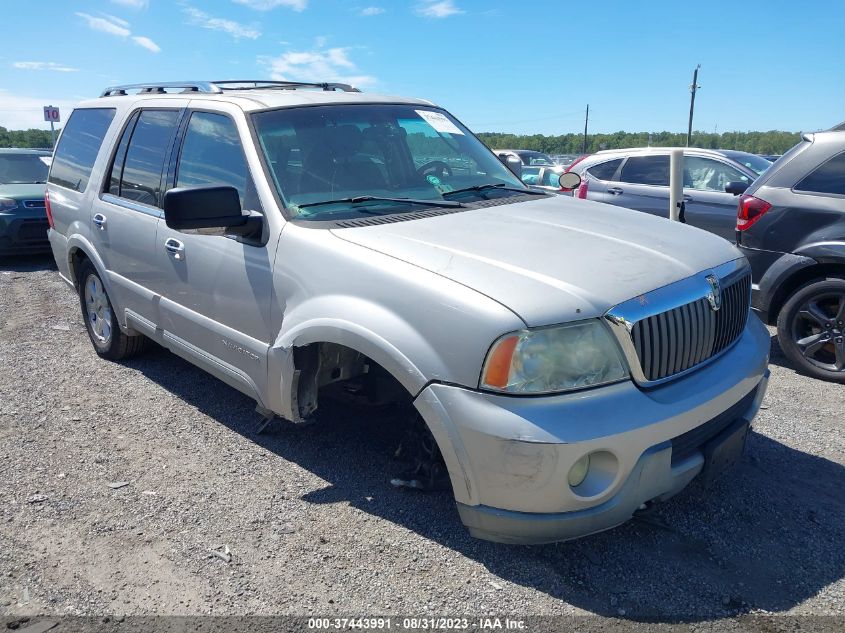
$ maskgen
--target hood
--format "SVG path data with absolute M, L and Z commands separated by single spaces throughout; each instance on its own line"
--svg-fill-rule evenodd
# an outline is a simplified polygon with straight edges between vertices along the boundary
M 17 200 L 43 199 L 45 195 L 46 185 L 42 184 L 0 184 L 0 197 L 11 198 Z
M 337 237 L 400 259 L 479 291 L 516 312 L 529 327 L 600 316 L 619 303 L 742 256 L 732 244 L 710 233 L 651 215 L 601 203 L 555 196 L 541 199 L 395 223 L 332 230 Z

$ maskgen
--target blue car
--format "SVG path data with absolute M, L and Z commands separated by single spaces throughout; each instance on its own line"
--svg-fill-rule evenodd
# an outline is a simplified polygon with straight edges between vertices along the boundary
M 50 248 L 47 235 L 48 225 L 45 201 L 46 182 L 51 156 L 50 151 L 30 149 L 0 149 L 0 256 L 32 253 L 49 252 Z

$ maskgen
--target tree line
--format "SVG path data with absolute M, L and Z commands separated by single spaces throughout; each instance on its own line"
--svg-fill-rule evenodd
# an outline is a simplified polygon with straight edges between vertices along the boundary
M 25 148 L 52 148 L 52 143 L 51 132 L 48 130 L 35 129 L 21 130 L 9 130 L 4 127 L 0 126 L 0 147 L 6 148 L 10 147 Z M 57 138 L 59 130 L 56 132 Z
M 726 149 L 739 150 L 757 154 L 782 154 L 800 141 L 800 133 L 773 130 L 764 132 L 733 132 L 715 133 L 693 132 L 691 146 L 709 149 Z M 557 136 L 533 135 L 520 135 L 492 132 L 484 132 L 476 135 L 486 144 L 493 149 L 525 149 L 539 151 L 550 154 L 581 154 L 583 147 L 583 134 L 566 134 Z M 686 145 L 686 133 L 659 132 L 655 133 L 641 132 L 620 132 L 605 134 L 589 134 L 587 138 L 587 152 L 591 153 L 604 149 L 655 146 L 682 147 Z
M 692 146 L 713 149 L 734 149 L 759 154 L 782 154 L 800 140 L 800 132 L 768 131 L 764 132 L 731 132 L 717 133 L 695 132 L 692 138 Z M 583 134 L 566 134 L 557 136 L 533 135 L 521 135 L 493 132 L 478 133 L 479 138 L 490 147 L 494 149 L 513 148 L 535 150 L 552 154 L 581 154 L 583 145 Z M 612 149 L 632 147 L 660 146 L 683 147 L 686 143 L 686 133 L 659 132 L 655 133 L 622 131 L 608 134 L 592 134 L 587 136 L 587 151 L 591 153 L 604 149 Z M 49 148 L 53 145 L 50 131 L 40 129 L 8 130 L 0 125 L 0 147 Z

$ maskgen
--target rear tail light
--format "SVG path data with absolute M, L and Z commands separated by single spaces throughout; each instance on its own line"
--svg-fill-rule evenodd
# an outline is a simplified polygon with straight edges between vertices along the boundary
M 49 226 L 51 229 L 54 228 L 54 223 L 49 197 L 49 192 L 45 192 L 45 208 Z
M 771 204 L 763 200 L 748 194 L 742 194 L 739 199 L 737 214 L 736 231 L 745 231 L 755 223 L 771 208 Z
M 576 197 L 580 199 L 586 199 L 587 197 L 589 182 L 585 177 L 581 182 L 576 191 Z

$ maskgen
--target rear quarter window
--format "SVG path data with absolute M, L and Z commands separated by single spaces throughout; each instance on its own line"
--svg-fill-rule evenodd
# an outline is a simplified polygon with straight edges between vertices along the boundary
M 116 110 L 112 108 L 75 109 L 65 127 L 55 152 L 49 176 L 48 182 L 80 192 L 86 189 L 95 162 L 106 133 L 114 117 Z
M 816 168 L 795 185 L 794 190 L 798 191 L 827 194 L 845 195 L 845 151 L 835 156 Z

